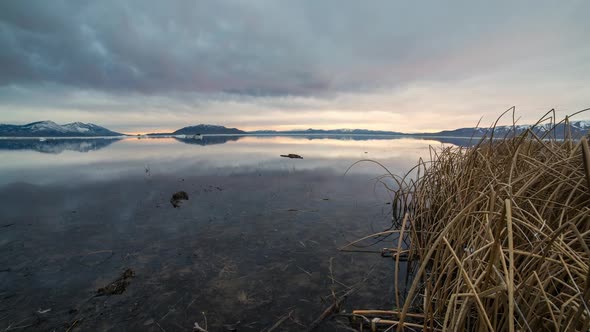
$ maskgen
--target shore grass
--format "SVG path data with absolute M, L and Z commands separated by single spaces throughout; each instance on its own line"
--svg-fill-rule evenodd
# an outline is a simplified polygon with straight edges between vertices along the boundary
M 556 133 L 557 122 L 548 116 L 526 132 L 500 138 L 493 136 L 494 127 L 471 148 L 447 147 L 432 151 L 430 160 L 420 162 L 407 176 L 402 178 L 389 174 L 400 186 L 394 190 L 394 229 L 376 234 L 372 239 L 396 233 L 398 240 L 389 251 L 393 254 L 396 269 L 395 284 L 395 310 L 354 310 L 352 323 L 370 330 L 485 331 L 587 331 L 590 326 L 590 148 L 586 138 L 574 138 L 566 132 Z M 401 254 L 409 263 L 412 280 L 403 293 L 398 280 Z M 559 123 L 568 125 L 568 118 Z

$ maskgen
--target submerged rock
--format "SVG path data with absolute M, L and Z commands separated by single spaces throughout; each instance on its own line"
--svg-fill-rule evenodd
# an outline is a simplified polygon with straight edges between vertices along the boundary
M 104 287 L 97 289 L 97 296 L 107 295 L 122 294 L 126 289 L 129 284 L 131 278 L 135 275 L 133 270 L 127 268 L 120 277 L 115 280 Z
M 188 194 L 184 191 L 179 191 L 174 194 L 170 200 L 170 201 L 174 208 L 176 208 L 180 206 L 182 200 L 187 200 L 189 199 Z

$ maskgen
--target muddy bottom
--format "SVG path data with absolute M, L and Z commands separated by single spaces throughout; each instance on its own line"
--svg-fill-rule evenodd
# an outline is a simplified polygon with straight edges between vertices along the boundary
M 392 261 L 376 254 L 342 253 L 336 249 L 349 241 L 389 226 L 391 206 L 386 192 L 367 176 L 334 174 L 329 171 L 258 172 L 221 176 L 141 176 L 80 184 L 42 185 L 14 183 L 0 187 L 0 329 L 91 331 L 96 330 L 121 331 L 191 331 L 195 322 L 211 331 L 258 331 L 270 328 L 290 313 L 274 331 L 305 330 L 332 302 L 331 291 L 341 292 L 365 279 L 359 290 L 350 296 L 345 305 L 346 310 L 368 308 L 392 308 Z M 133 275 L 119 294 L 97 294 L 97 290 L 118 279 L 129 268 Z M 176 208 L 170 203 L 171 195 L 182 190 L 191 198 Z M 338 330 L 333 322 L 328 321 L 317 330 Z

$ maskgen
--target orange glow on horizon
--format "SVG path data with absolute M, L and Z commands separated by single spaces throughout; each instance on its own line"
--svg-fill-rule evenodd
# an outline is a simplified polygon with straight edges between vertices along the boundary
M 263 127 L 257 126 L 224 126 L 228 128 L 236 128 L 243 131 L 248 132 L 263 130 L 285 131 L 304 130 L 310 129 L 321 130 L 352 129 L 359 129 L 379 131 L 384 131 L 399 132 L 408 134 L 413 133 L 432 133 L 448 129 L 428 129 L 417 131 L 404 131 L 372 125 L 356 125 L 351 124 L 345 125 L 326 125 L 324 126 L 315 124 L 317 125 L 279 125 Z M 171 133 L 186 126 L 190 126 L 190 124 L 185 125 L 173 129 L 169 128 L 139 131 L 135 130 L 128 131 L 124 130 L 117 130 L 124 134 L 133 136 L 150 134 L 151 133 Z M 452 130 L 457 128 L 451 128 Z
M 117 131 L 122 133 L 124 133 L 123 134 L 136 136 L 139 135 L 143 135 L 153 133 L 171 133 L 181 128 L 177 128 L 175 129 L 158 129 L 143 131 L 125 131 L 127 130 Z

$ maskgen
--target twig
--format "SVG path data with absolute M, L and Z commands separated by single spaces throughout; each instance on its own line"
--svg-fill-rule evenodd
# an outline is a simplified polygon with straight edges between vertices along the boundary
M 275 330 L 277 328 L 286 320 L 290 317 L 293 311 L 292 309 L 290 312 L 284 315 L 272 326 L 267 330 L 267 332 L 271 332 Z
M 345 301 L 346 297 L 351 294 L 356 290 L 354 288 L 349 290 L 341 296 L 339 298 L 335 299 L 334 303 L 324 310 L 320 316 L 311 324 L 308 330 L 310 331 L 314 331 L 324 320 L 333 314 L 341 310 L 340 309 L 342 302 Z

